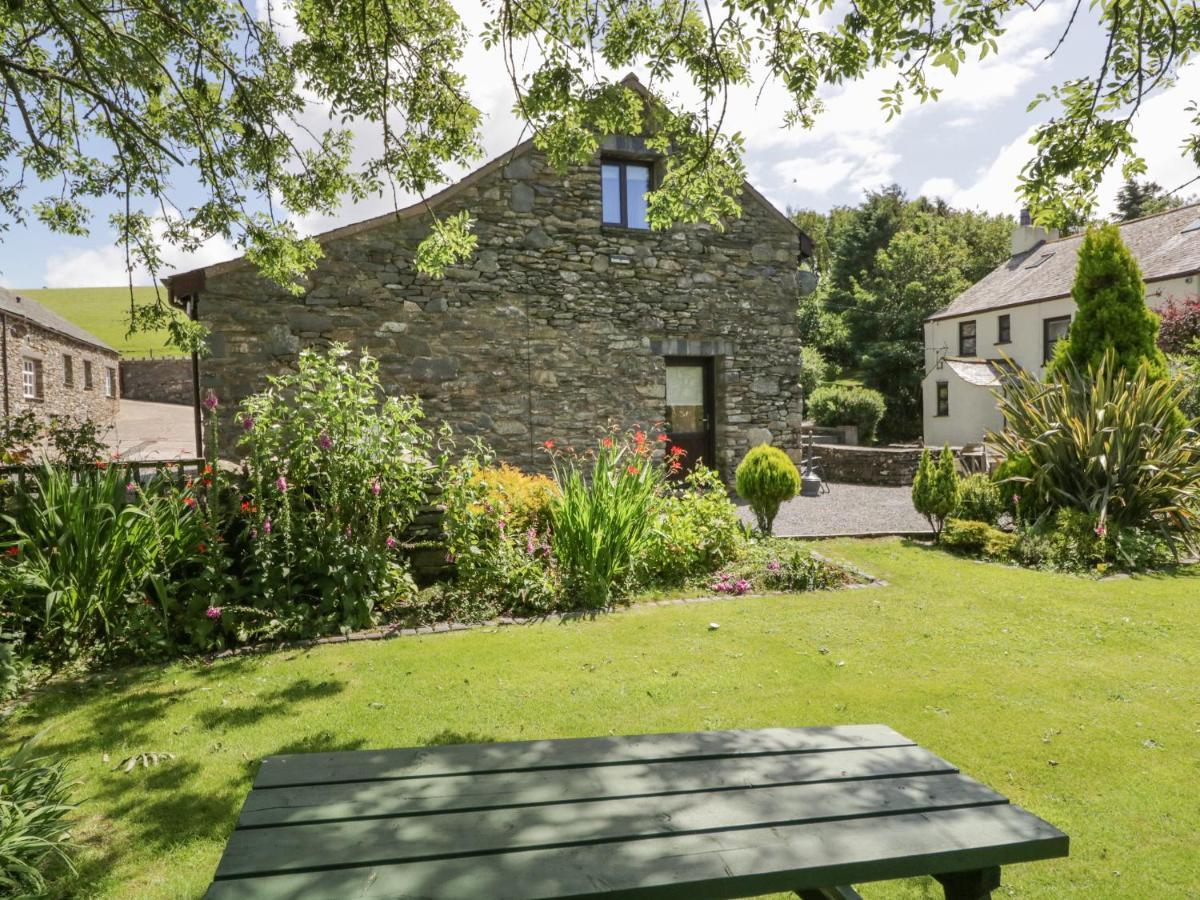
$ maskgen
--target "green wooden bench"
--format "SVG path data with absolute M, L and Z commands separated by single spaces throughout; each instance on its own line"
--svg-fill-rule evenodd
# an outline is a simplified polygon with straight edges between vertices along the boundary
M 1000 866 L 1068 855 L 1068 836 L 884 725 L 870 725 L 457 745 L 391 750 L 287 755 L 264 760 L 207 894 L 210 899 L 253 898 L 733 898 L 787 890 L 807 898 L 856 897 L 849 884 L 922 875 L 937 877 L 949 900 L 985 899 L 999 884 Z

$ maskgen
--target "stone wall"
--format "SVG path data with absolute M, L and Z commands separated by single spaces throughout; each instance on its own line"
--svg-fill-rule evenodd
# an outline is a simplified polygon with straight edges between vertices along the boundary
M 209 270 L 199 303 L 200 318 L 211 330 L 211 356 L 202 361 L 201 388 L 216 390 L 225 416 L 248 394 L 263 387 L 267 375 L 293 363 L 300 348 L 342 341 L 377 355 L 387 390 L 420 395 L 431 417 L 447 421 L 461 439 L 481 436 L 507 461 L 533 470 L 545 468 L 543 441 L 587 445 L 608 422 L 649 425 L 665 416 L 665 356 L 698 355 L 714 357 L 717 459 L 728 475 L 752 442 L 797 445 L 800 422 L 797 323 L 799 233 L 783 216 L 749 191 L 743 197 L 744 215 L 723 231 L 700 225 L 655 232 L 602 225 L 599 163 L 559 174 L 531 149 L 480 170 L 436 202 L 439 217 L 467 208 L 476 219 L 477 251 L 468 262 L 448 269 L 442 281 L 420 276 L 412 269 L 413 251 L 429 227 L 428 214 L 391 216 L 321 237 L 325 253 L 301 297 L 290 296 L 240 263 Z M 225 425 L 220 431 L 230 453 L 235 429 Z
M 9 415 L 16 416 L 29 408 L 43 415 L 59 415 L 111 425 L 119 409 L 118 354 L 73 339 L 14 315 L 7 315 L 4 338 L 0 346 L 7 346 L 7 397 Z M 33 399 L 24 398 L 22 367 L 26 359 L 34 361 L 40 366 L 41 396 Z M 106 374 L 111 378 L 112 396 L 108 396 Z M 86 382 L 86 367 L 91 369 L 91 385 Z M 71 360 L 68 374 L 66 358 Z
M 193 405 L 192 365 L 190 358 L 168 358 L 164 359 L 125 359 L 120 361 L 120 373 L 121 395 L 124 399 L 153 402 Z
M 825 480 L 836 483 L 843 483 L 894 486 L 907 486 L 913 483 L 922 451 L 918 448 L 863 447 L 819 443 L 814 445 L 814 455 L 819 456 L 820 474 Z M 803 460 L 803 451 L 788 451 L 790 455 L 799 467 Z

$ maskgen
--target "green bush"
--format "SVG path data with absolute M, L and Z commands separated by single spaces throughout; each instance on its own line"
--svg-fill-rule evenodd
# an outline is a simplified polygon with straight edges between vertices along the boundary
M 1174 558 L 1171 546 L 1160 533 L 1143 528 L 1101 523 L 1098 518 L 1080 510 L 1065 508 L 1020 528 L 1014 554 L 1021 563 L 1027 566 L 1074 573 L 1087 572 L 1101 574 L 1115 567 L 1135 571 L 1157 568 L 1172 562 Z
M 1184 388 L 1176 381 L 1157 378 L 1145 363 L 1132 373 L 1118 366 L 1114 353 L 1108 352 L 1097 367 L 1084 372 L 1067 363 L 1056 380 L 1045 384 L 1025 374 L 1017 374 L 998 401 L 1008 427 L 995 437 L 999 449 L 1008 457 L 1028 459 L 1028 489 L 1041 517 L 1057 509 L 1074 509 L 1103 527 L 1165 529 L 1174 541 L 1191 547 L 1200 528 L 1200 439 L 1194 425 L 1179 413 L 1179 400 Z
M 485 619 L 498 614 L 535 615 L 557 607 L 561 587 L 557 568 L 551 564 L 549 521 L 557 489 L 549 478 L 526 474 L 510 466 L 495 467 L 492 453 L 479 446 L 448 471 L 441 500 L 445 508 L 443 523 L 447 555 L 456 564 L 453 583 L 422 599 L 426 607 L 435 601 L 434 617 L 462 620 Z
M 704 466 L 697 466 L 686 478 L 682 490 L 665 491 L 656 501 L 651 536 L 639 565 L 647 583 L 663 586 L 678 586 L 693 578 L 707 575 L 728 563 L 736 554 L 741 542 L 741 522 L 718 474 Z
M 882 394 L 877 391 L 864 387 L 837 385 L 825 385 L 814 391 L 807 405 L 808 412 L 818 426 L 827 426 L 853 425 L 857 427 L 860 441 L 865 444 L 874 441 L 877 427 L 886 412 L 886 405 Z
M 93 650 L 103 654 L 160 652 L 170 641 L 164 616 L 189 592 L 174 574 L 204 540 L 200 522 L 165 480 L 132 490 L 122 469 L 113 465 L 81 472 L 47 464 L 33 477 L 30 489 L 5 518 L 11 538 L 0 546 L 0 593 L 7 599 L 8 630 L 20 632 L 33 658 L 59 663 Z M 197 501 L 188 493 L 185 498 L 194 506 Z
M 1032 485 L 1032 480 L 1035 470 L 1032 460 L 1025 453 L 1016 453 L 1008 456 L 999 464 L 992 474 L 992 479 L 1000 491 L 1006 510 L 1010 511 L 1015 521 L 1026 521 L 1037 517 L 1043 511 L 1044 505 L 1039 503 L 1038 496 Z
M 377 360 L 363 353 L 355 362 L 344 345 L 334 344 L 327 354 L 303 350 L 296 371 L 270 378 L 268 389 L 245 400 L 238 415 L 246 472 L 243 514 L 249 539 L 248 601 L 275 619 L 279 635 L 307 636 L 332 630 L 365 628 L 377 621 L 377 605 L 416 593 L 398 539 L 423 505 L 436 468 L 431 456 L 435 436 L 422 425 L 423 413 L 417 398 L 388 396 L 379 383 Z
M 1008 559 L 1012 554 L 1018 539 L 1015 534 L 1002 531 L 981 520 L 971 520 L 951 518 L 946 521 L 942 531 L 940 543 L 946 548 L 974 555 L 995 559 Z
M 54 763 L 33 754 L 33 742 L 25 742 L 12 756 L 0 759 L 0 896 L 40 896 L 47 888 L 43 871 L 48 862 L 56 861 L 74 871 L 71 856 L 76 848 L 70 834 L 67 817 L 75 807 L 68 798 L 73 784 L 67 781 L 64 762 Z
M 972 474 L 960 480 L 959 487 L 959 502 L 954 514 L 955 518 L 996 525 L 1005 509 L 1002 493 L 998 485 L 987 476 L 982 474 Z
M 829 367 L 824 357 L 816 347 L 805 344 L 801 350 L 800 360 L 801 368 L 799 382 L 804 400 L 807 405 L 813 394 L 826 379 Z
M 795 466 L 785 452 L 777 448 L 762 444 L 750 450 L 736 469 L 735 478 L 736 490 L 750 505 L 755 514 L 759 530 L 764 534 L 771 534 L 774 521 L 781 503 L 795 496 L 801 487 L 800 476 Z
M 945 445 L 935 465 L 928 447 L 922 453 L 912 489 L 912 500 L 915 509 L 927 518 L 936 539 L 939 539 L 946 519 L 954 513 L 959 503 L 959 480 L 952 451 Z
M 609 605 L 634 587 L 635 568 L 652 541 L 652 514 L 659 490 L 665 478 L 664 468 L 651 460 L 651 447 L 642 431 L 631 434 L 615 433 L 605 437 L 592 456 L 560 455 L 554 458 L 555 479 L 560 493 L 551 506 L 552 533 L 551 548 L 561 571 L 568 603 L 585 609 L 599 609 Z

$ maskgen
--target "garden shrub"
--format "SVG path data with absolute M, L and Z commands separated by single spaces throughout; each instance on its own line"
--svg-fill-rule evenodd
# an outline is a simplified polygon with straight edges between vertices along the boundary
M 936 540 L 940 540 L 945 520 L 953 514 L 959 503 L 959 480 L 952 451 L 945 445 L 935 465 L 928 447 L 922 453 L 912 488 L 912 500 L 915 509 L 927 518 Z
M 941 534 L 941 545 L 947 548 L 969 554 L 995 559 L 1008 559 L 1012 554 L 1018 540 L 1015 534 L 999 530 L 983 520 L 977 520 L 950 518 L 946 522 Z
M 555 479 L 560 492 L 551 506 L 551 548 L 562 573 L 563 585 L 569 604 L 589 609 L 604 608 L 633 588 L 636 565 L 644 556 L 652 540 L 652 512 L 665 478 L 664 467 L 652 460 L 652 446 L 643 430 L 634 433 L 616 432 L 603 438 L 599 447 L 589 455 L 559 454 L 554 456 Z M 677 459 L 667 465 L 679 466 Z
M 245 400 L 238 415 L 246 477 L 243 511 L 247 519 L 251 561 L 249 598 L 254 606 L 274 615 L 280 635 L 306 636 L 337 628 L 348 630 L 370 626 L 376 619 L 376 604 L 416 593 L 398 539 L 423 505 L 436 468 L 431 456 L 435 436 L 422 425 L 423 413 L 417 398 L 386 396 L 378 380 L 378 362 L 365 353 L 355 362 L 344 345 L 335 344 L 326 355 L 307 349 L 300 354 L 297 371 L 270 378 L 268 389 Z
M 528 475 L 510 466 L 495 467 L 492 454 L 479 445 L 446 472 L 442 497 L 445 510 L 443 519 L 447 556 L 456 565 L 453 583 L 422 595 L 419 606 L 423 616 L 464 620 L 482 620 L 502 612 L 523 615 L 542 613 L 557 606 L 560 582 L 549 544 L 550 506 L 558 492 L 552 481 L 544 476 Z
M 83 472 L 46 464 L 31 481 L 30 488 L 5 518 L 10 536 L 0 549 L 0 593 L 8 600 L 8 629 L 21 633 L 33 657 L 59 663 L 93 650 L 110 655 L 125 651 L 136 655 L 163 650 L 168 641 L 163 615 L 185 590 L 172 576 L 178 565 L 204 541 L 197 517 L 188 510 L 197 503 L 190 493 L 181 501 L 180 494 L 157 483 L 144 487 L 128 484 L 123 469 L 105 464 Z
M 1088 572 L 1102 574 L 1113 567 L 1137 571 L 1160 567 L 1175 560 L 1170 543 L 1160 534 L 1148 529 L 1103 523 L 1095 516 L 1080 510 L 1063 508 L 1019 529 L 1014 555 L 1023 565 L 1073 573 Z
M 651 535 L 639 564 L 647 582 L 663 586 L 678 586 L 695 577 L 707 575 L 730 561 L 736 554 L 741 541 L 741 523 L 734 505 L 729 499 L 719 474 L 699 464 L 686 476 L 682 489 L 664 492 L 655 502 Z
M 1164 530 L 1171 540 L 1190 548 L 1200 527 L 1200 439 L 1193 423 L 1179 413 L 1179 400 L 1183 389 L 1177 381 L 1157 378 L 1144 362 L 1132 373 L 1117 365 L 1115 354 L 1108 352 L 1099 365 L 1085 372 L 1067 364 L 1055 381 L 1045 384 L 1025 374 L 1016 375 L 998 401 L 1008 427 L 994 437 L 1000 450 L 1010 458 L 1022 456 L 1029 460 L 1028 484 L 1042 517 L 1061 507 L 1083 513 L 1098 526 Z
M 976 473 L 961 479 L 959 485 L 959 501 L 953 516 L 959 519 L 980 522 L 995 526 L 1005 509 L 1002 493 L 999 486 L 986 475 Z
M 886 412 L 886 404 L 882 394 L 872 389 L 857 386 L 825 385 L 815 390 L 808 401 L 807 410 L 817 425 L 829 427 L 844 425 L 853 425 L 857 427 L 860 442 L 866 444 L 874 441 L 877 427 Z
M 1160 318 L 1157 345 L 1167 354 L 1181 354 L 1188 353 L 1190 348 L 1200 337 L 1200 296 L 1191 296 L 1178 300 L 1170 297 L 1159 313 Z
M 42 895 L 47 887 L 43 870 L 53 860 L 74 871 L 71 856 L 76 848 L 71 836 L 67 817 L 76 806 L 70 802 L 70 793 L 74 785 L 66 779 L 65 764 L 34 755 L 34 742 L 28 740 L 8 758 L 0 758 L 0 896 L 26 897 Z
M 1044 503 L 1039 502 L 1038 495 L 1031 484 L 1035 469 L 1033 462 L 1027 454 L 1018 452 L 1009 455 L 999 464 L 992 474 L 992 480 L 1000 491 L 1006 510 L 1012 513 L 1014 521 L 1029 520 L 1039 515 L 1044 509 Z
M 845 567 L 823 558 L 809 550 L 782 539 L 750 540 L 743 543 L 735 559 L 708 579 L 707 588 L 715 593 L 740 595 L 756 591 L 779 591 L 795 593 L 839 587 L 854 581 L 856 577 Z
M 759 531 L 766 535 L 772 534 L 773 523 L 782 502 L 794 497 L 801 487 L 800 476 L 794 464 L 784 451 L 766 444 L 762 444 L 750 450 L 736 469 L 735 476 L 736 490 L 750 505 L 755 515 Z
M 821 352 L 815 347 L 806 343 L 801 349 L 799 382 L 804 400 L 807 405 L 812 396 L 821 384 L 826 380 L 829 366 Z

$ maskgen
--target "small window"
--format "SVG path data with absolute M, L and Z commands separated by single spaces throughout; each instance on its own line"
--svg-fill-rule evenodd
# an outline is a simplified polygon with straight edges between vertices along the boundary
M 22 380 L 23 398 L 28 399 L 41 399 L 43 395 L 43 379 L 42 364 L 40 360 L 25 358 L 22 362 Z
M 948 382 L 944 381 L 940 381 L 936 383 L 936 416 L 941 417 L 945 417 L 949 415 L 949 395 Z
M 63 354 L 63 379 L 65 387 L 73 387 L 74 383 L 74 376 L 73 357 L 69 354 Z
M 92 390 L 94 386 L 93 377 L 93 369 L 91 361 L 85 360 L 83 362 L 84 388 L 86 390 Z
M 1044 363 L 1048 363 L 1053 356 L 1055 345 L 1061 340 L 1067 337 L 1071 321 L 1070 315 L 1045 319 L 1043 324 L 1044 334 Z
M 115 398 L 116 394 L 116 370 L 110 367 L 106 367 L 104 374 L 104 387 L 105 397 L 110 398 Z
M 603 160 L 601 167 L 601 175 L 603 223 L 638 229 L 648 229 L 646 195 L 651 188 L 651 169 L 650 164 L 620 160 Z
M 1011 324 L 1010 315 L 1005 314 L 998 317 L 998 325 L 997 344 L 1006 344 L 1011 342 Z
M 976 356 L 976 322 L 973 320 L 959 323 L 959 355 L 963 357 L 972 357 Z

